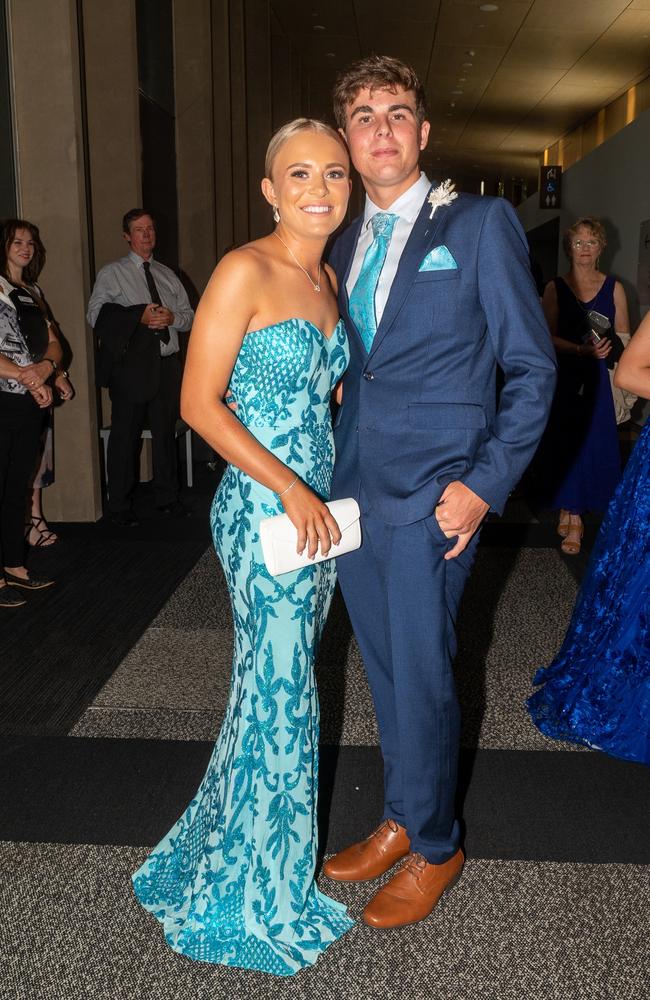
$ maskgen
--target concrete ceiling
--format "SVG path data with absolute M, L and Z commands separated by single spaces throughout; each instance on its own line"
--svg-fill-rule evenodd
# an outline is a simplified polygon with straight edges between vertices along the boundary
M 353 0 L 271 0 L 279 26 L 298 51 L 309 80 L 311 114 L 331 119 L 330 93 L 337 72 L 359 56 L 372 53 L 391 54 L 413 65 L 426 85 L 433 129 L 424 164 L 431 170 L 469 175 L 536 178 L 540 153 L 571 128 L 579 124 L 650 73 L 650 0 L 498 0 L 491 4 L 477 0 Z

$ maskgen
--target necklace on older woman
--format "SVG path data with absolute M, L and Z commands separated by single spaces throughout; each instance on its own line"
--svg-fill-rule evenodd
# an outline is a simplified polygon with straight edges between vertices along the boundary
M 313 280 L 307 269 L 302 265 L 294 253 L 291 249 L 274 229 L 273 236 L 274 234 L 285 247 L 295 262 L 297 266 L 301 269 L 308 279 L 314 291 L 320 293 L 321 289 L 320 281 L 321 275 L 321 263 L 319 260 L 317 281 L 315 283 Z

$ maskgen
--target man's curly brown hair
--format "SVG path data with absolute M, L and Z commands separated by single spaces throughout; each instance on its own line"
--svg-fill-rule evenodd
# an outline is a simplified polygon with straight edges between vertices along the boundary
M 360 91 L 366 88 L 370 90 L 385 89 L 391 92 L 401 89 L 414 92 L 416 100 L 416 116 L 419 126 L 427 119 L 426 97 L 423 86 L 414 70 L 399 60 L 389 56 L 372 55 L 354 63 L 338 76 L 333 92 L 334 115 L 338 126 L 343 130 L 346 125 L 348 108 Z

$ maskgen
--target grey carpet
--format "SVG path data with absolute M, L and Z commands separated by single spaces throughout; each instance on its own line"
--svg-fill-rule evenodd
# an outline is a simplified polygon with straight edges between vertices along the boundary
M 421 1000 L 646 1000 L 650 986 L 647 944 L 650 889 L 647 869 L 633 866 L 604 866 L 475 861 L 467 864 L 463 878 L 427 922 L 397 931 L 378 933 L 359 923 L 311 967 L 292 979 L 278 980 L 262 974 L 190 962 L 167 949 L 158 924 L 138 906 L 130 890 L 129 874 L 145 859 L 141 849 L 0 844 L 0 867 L 2 871 L 0 949 L 4 957 L 0 989 L 3 1000 L 239 1000 L 369 1000 L 384 996 Z M 322 889 L 346 903 L 357 919 L 369 894 L 368 886 L 337 886 L 322 878 Z
M 546 549 L 485 548 L 481 550 L 465 595 L 458 629 L 460 639 L 456 673 L 463 720 L 462 745 L 496 749 L 581 749 L 576 746 L 549 740 L 532 727 L 525 710 L 525 699 L 531 691 L 531 679 L 537 667 L 549 662 L 559 647 L 575 600 L 577 585 L 557 552 Z M 203 555 L 117 669 L 72 731 L 74 735 L 211 740 L 218 732 L 228 693 L 232 650 L 232 631 L 227 591 L 215 554 L 210 550 Z M 317 665 L 323 743 L 349 745 L 376 745 L 378 740 L 374 711 L 362 662 L 342 602 L 337 594 L 325 631 Z
M 427 921 L 408 929 L 377 934 L 359 923 L 313 967 L 290 980 L 189 962 L 166 948 L 158 925 L 138 907 L 131 894 L 129 876 L 145 857 L 143 848 L 0 842 L 0 1000 L 222 1000 L 293 998 L 304 1000 L 372 1000 L 385 995 L 414 1000 L 641 1000 L 650 997 L 650 972 L 647 955 L 650 903 L 649 868 L 637 865 L 471 860 L 457 887 Z M 558 554 L 551 520 L 512 503 L 504 526 L 490 523 L 463 606 L 456 676 L 464 715 L 463 743 L 489 752 L 577 749 L 544 739 L 528 721 L 524 706 L 534 669 L 553 658 L 564 632 L 587 556 L 572 562 Z M 121 663 L 100 691 L 96 687 L 86 699 L 91 703 L 73 730 L 76 736 L 185 741 L 208 740 L 216 735 L 229 685 L 231 626 L 226 589 L 212 551 L 207 551 L 143 630 L 124 647 Z M 359 656 L 342 607 L 337 601 L 324 637 L 318 667 L 324 741 L 371 752 L 377 741 L 373 709 Z M 357 918 L 370 890 L 365 886 L 335 886 L 321 880 L 322 888 L 347 903 Z M 566 755 L 576 765 L 599 759 L 587 750 L 581 757 Z M 559 765 L 562 754 L 532 754 Z M 495 818 L 486 808 L 485 827 Z M 522 539 L 530 547 L 516 551 Z M 501 806 L 495 790 L 494 811 Z

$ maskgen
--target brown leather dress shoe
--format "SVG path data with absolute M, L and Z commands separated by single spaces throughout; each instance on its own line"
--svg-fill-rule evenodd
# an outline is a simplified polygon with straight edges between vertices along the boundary
M 460 848 L 452 858 L 441 864 L 431 864 L 419 853 L 410 854 L 396 873 L 376 894 L 363 911 L 363 920 L 370 926 L 381 929 L 403 926 L 420 921 L 430 914 L 444 892 L 450 889 L 460 877 L 465 859 Z
M 350 846 L 326 861 L 322 871 L 333 880 L 358 882 L 371 880 L 383 874 L 390 869 L 395 862 L 409 853 L 410 842 L 405 829 L 392 819 L 387 819 L 365 840 Z

